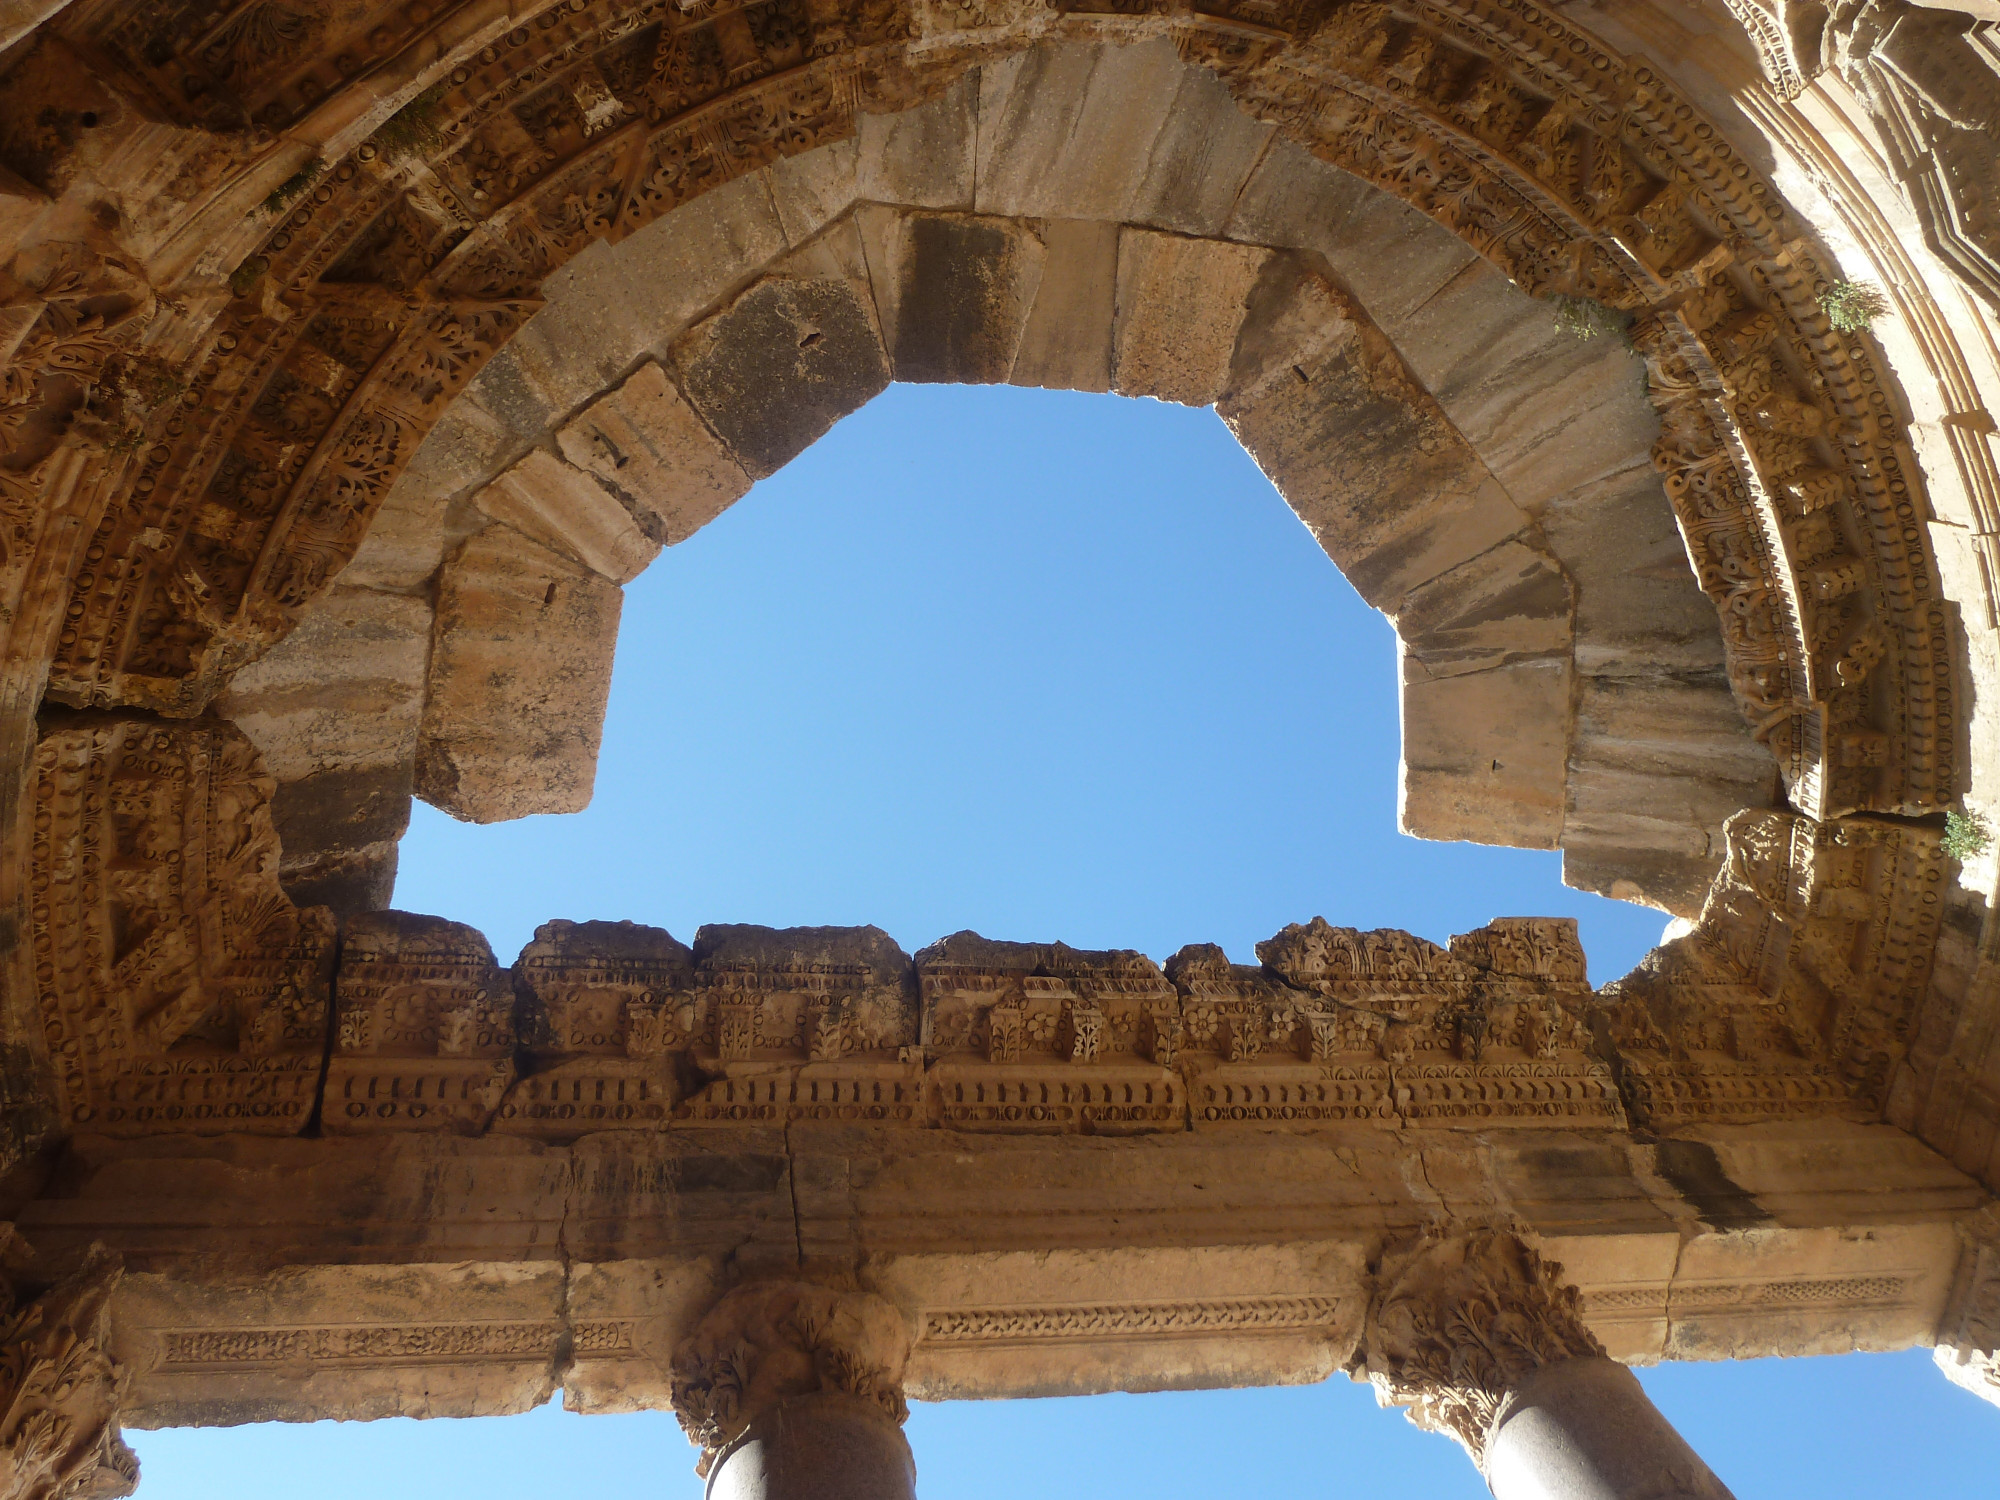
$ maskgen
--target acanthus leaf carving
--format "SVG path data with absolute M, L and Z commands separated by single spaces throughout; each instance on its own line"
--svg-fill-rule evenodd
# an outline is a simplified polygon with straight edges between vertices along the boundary
M 904 1317 L 894 1306 L 871 1294 L 794 1281 L 768 1281 L 743 1284 L 727 1292 L 675 1352 L 670 1367 L 671 1402 L 682 1427 L 701 1451 L 695 1472 L 706 1477 L 719 1456 L 764 1413 L 790 1398 L 825 1393 L 853 1397 L 876 1409 L 886 1421 L 901 1425 L 909 1413 L 902 1386 L 912 1338 Z
M 1523 1379 L 1542 1367 L 1573 1358 L 1605 1357 L 1603 1347 L 1582 1321 L 1580 1292 L 1562 1279 L 1562 1269 L 1506 1229 L 1490 1229 L 1430 1238 L 1385 1257 L 1378 1279 L 1379 1291 L 1367 1321 L 1363 1347 L 1367 1375 L 1382 1405 L 1403 1405 L 1417 1426 L 1454 1437 L 1482 1466 L 1486 1442 L 1503 1401 Z
M 119 1258 L 95 1246 L 78 1267 L 39 1297 L 24 1299 L 7 1287 L 5 1312 L 0 1314 L 0 1495 L 7 1500 L 111 1500 L 134 1493 L 139 1462 L 119 1436 L 118 1412 L 124 1374 L 108 1353 L 108 1303 L 123 1271 Z M 25 1260 L 25 1250 L 8 1226 L 8 1251 Z

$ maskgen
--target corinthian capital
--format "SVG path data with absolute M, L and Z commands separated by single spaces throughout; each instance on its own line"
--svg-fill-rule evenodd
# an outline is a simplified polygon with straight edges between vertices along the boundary
M 1509 1394 L 1538 1369 L 1572 1358 L 1605 1355 L 1602 1347 L 1580 1320 L 1578 1291 L 1560 1280 L 1561 1269 L 1506 1231 L 1484 1230 L 1445 1238 L 1433 1238 L 1385 1261 L 1364 1342 L 1367 1372 L 1382 1405 L 1403 1405 L 1418 1426 L 1455 1437 L 1482 1468 L 1495 1417 Z
M 138 1479 L 137 1459 L 119 1437 L 117 1410 L 122 1374 L 106 1352 L 109 1297 L 122 1272 L 117 1257 L 95 1250 L 81 1269 L 38 1298 L 24 1302 L 5 1290 L 6 1313 L 0 1317 L 0 1500 L 104 1500 L 132 1494 Z
M 803 1282 L 755 1282 L 731 1290 L 677 1349 L 670 1368 L 672 1406 L 686 1433 L 703 1450 L 695 1470 L 706 1477 L 718 1458 L 764 1412 L 795 1397 L 826 1393 L 853 1397 L 878 1410 L 886 1421 L 900 1425 L 909 1415 L 902 1388 L 911 1339 L 901 1313 L 878 1297 Z

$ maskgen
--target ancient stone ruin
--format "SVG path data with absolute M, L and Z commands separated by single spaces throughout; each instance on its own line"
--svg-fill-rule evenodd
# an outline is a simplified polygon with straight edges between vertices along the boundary
M 1622 1368 L 1637 1361 L 1931 1346 L 1951 1379 L 2000 1401 L 2000 873 L 1984 818 L 2000 798 L 2000 14 L 1990 0 L 1190 0 L 17 0 L 0 6 L 0 1262 L 0 1498 L 124 1495 L 137 1478 L 118 1426 L 521 1411 L 560 1389 L 582 1411 L 672 1407 L 719 1497 L 909 1496 L 906 1400 L 1360 1377 L 1468 1450 L 1501 1497 L 1725 1495 Z M 1616 984 L 1592 989 L 1571 923 L 1509 916 L 1449 943 L 1301 921 L 1238 964 L 1198 940 L 1166 960 L 953 934 L 910 956 L 880 931 L 550 921 L 509 968 L 466 926 L 386 908 L 412 797 L 476 822 L 581 808 L 590 794 L 623 585 L 893 380 L 1021 383 L 1213 405 L 1401 644 L 1403 827 L 1414 835 L 1561 849 L 1568 882 L 1677 915 L 1676 935 Z

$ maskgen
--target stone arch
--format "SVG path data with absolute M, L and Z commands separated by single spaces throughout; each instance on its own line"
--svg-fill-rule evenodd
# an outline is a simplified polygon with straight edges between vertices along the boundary
M 1533 293 L 1579 295 L 1640 315 L 1634 337 L 1655 365 L 1666 430 L 1657 452 L 1691 537 L 1700 581 L 1718 602 L 1736 690 L 1799 807 L 1818 817 L 1863 808 L 1921 811 L 1948 802 L 1958 781 L 1947 629 L 1919 525 L 1920 486 L 1898 453 L 1899 420 L 1866 349 L 1835 337 L 1813 296 L 1827 281 L 1768 184 L 1666 80 L 1533 6 L 1241 16 L 1232 11 L 1131 19 L 993 6 L 970 12 L 803 10 L 759 34 L 747 19 L 664 22 L 612 0 L 568 0 L 524 23 L 409 58 L 431 89 L 406 110 L 366 109 L 332 129 L 328 169 L 308 163 L 269 191 L 279 214 L 183 256 L 227 276 L 230 299 L 215 315 L 161 326 L 163 356 L 186 386 L 158 437 L 77 478 L 108 501 L 88 536 L 40 561 L 71 580 L 54 635 L 48 693 L 58 701 L 198 712 L 234 669 L 281 636 L 356 547 L 394 475 L 451 397 L 522 322 L 542 283 L 586 245 L 623 234 L 731 179 L 855 130 L 859 119 L 935 96 L 972 65 L 1052 33 L 1117 43 L 1159 34 L 1219 77 L 1251 115 L 1431 215 Z M 271 96 L 235 98 L 230 80 L 150 65 L 133 53 L 135 34 L 96 30 L 89 54 L 152 80 L 142 106 L 199 132 L 225 118 L 297 121 L 326 90 L 319 65 L 292 58 Z M 214 189 L 217 218 L 256 201 L 246 178 Z M 176 185 L 199 194 L 209 167 L 190 156 Z
M 474 820 L 582 806 L 608 673 L 618 585 L 892 379 L 1055 385 L 1218 405 L 1363 595 L 1402 623 L 1405 827 L 1429 836 L 1564 848 L 1571 882 L 1694 914 L 1720 858 L 1722 821 L 1739 807 L 1769 805 L 1772 767 L 1730 706 L 1718 633 L 1689 576 L 1651 448 L 1658 434 L 1641 360 L 1616 337 L 1582 341 L 1435 223 L 1246 120 L 1219 84 L 1158 41 L 1125 48 L 1049 41 L 1001 66 L 972 70 L 933 101 L 676 210 L 566 268 L 519 336 L 475 377 L 392 488 L 367 542 L 301 636 L 240 676 L 220 707 L 252 731 L 276 771 L 293 888 L 334 898 L 385 866 L 381 788 L 412 774 L 426 798 Z M 345 763 L 326 748 L 342 731 L 301 687 L 338 703 L 343 673 L 376 674 L 393 637 L 421 673 L 431 587 L 449 600 L 424 680 L 438 688 L 428 720 L 385 744 L 375 702 L 355 708 Z M 1113 142 L 1060 121 L 1130 117 L 1161 98 L 1174 101 L 1175 129 Z M 1313 367 L 1335 378 L 1310 408 L 1270 399 L 1276 373 Z M 546 545 L 598 579 L 518 583 Z M 1059 121 L 1023 142 L 987 140 L 979 120 Z M 802 319 L 827 340 L 793 370 L 782 329 Z M 512 693 L 483 696 L 502 657 L 518 672 Z M 529 637 L 550 666 L 538 683 L 518 668 Z M 558 662 L 575 692 L 552 699 L 544 689 Z M 543 596 L 559 587 L 567 612 L 555 630 Z M 506 610 L 514 616 L 472 626 L 464 610 Z

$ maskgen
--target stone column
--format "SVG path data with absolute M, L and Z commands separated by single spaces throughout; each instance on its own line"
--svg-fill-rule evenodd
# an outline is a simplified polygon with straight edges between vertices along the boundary
M 1654 1407 L 1631 1372 L 1611 1359 L 1580 1319 L 1578 1292 L 1560 1281 L 1560 1271 L 1510 1233 L 1488 1230 L 1428 1241 L 1385 1260 L 1364 1340 L 1367 1373 L 1383 1405 L 1404 1405 L 1417 1426 L 1451 1435 L 1464 1446 L 1500 1500 L 1730 1500 L 1729 1492 Z
M 674 1354 L 671 1371 L 672 1405 L 689 1438 L 703 1449 L 695 1471 L 707 1478 L 710 1500 L 915 1500 L 915 1464 L 900 1425 L 908 1415 L 901 1384 L 911 1341 L 901 1313 L 877 1297 L 797 1282 L 748 1283 L 729 1292 Z
M 121 1372 L 106 1352 L 109 1299 L 122 1271 L 116 1257 L 96 1249 L 82 1267 L 39 1296 L 24 1299 L 9 1278 L 0 1282 L 0 1423 L 0 1500 L 110 1500 L 133 1493 L 138 1477 L 137 1459 L 120 1438 L 117 1416 Z M 0 1224 L 0 1261 L 14 1271 L 28 1258 L 10 1226 Z

